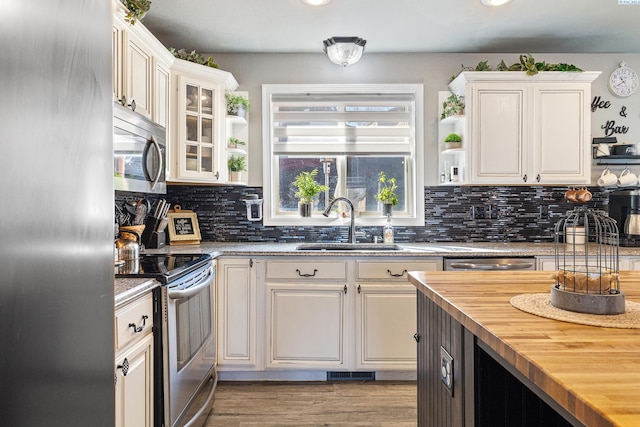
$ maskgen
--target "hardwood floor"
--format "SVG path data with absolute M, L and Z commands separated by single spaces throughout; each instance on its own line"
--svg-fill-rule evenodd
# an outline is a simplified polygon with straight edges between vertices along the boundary
M 340 381 L 336 382 L 218 382 L 213 408 L 204 427 L 288 427 L 329 426 L 333 427 L 376 426 L 413 427 L 417 426 L 416 382 L 366 381 Z

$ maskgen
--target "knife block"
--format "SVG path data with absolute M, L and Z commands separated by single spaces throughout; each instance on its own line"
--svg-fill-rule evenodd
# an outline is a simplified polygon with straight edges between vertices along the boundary
M 141 242 L 146 247 L 153 248 L 151 241 L 154 235 L 157 231 L 156 231 L 160 222 L 160 219 L 155 217 L 149 216 L 146 221 L 144 230 L 141 236 Z
M 166 243 L 166 236 L 164 231 L 160 231 L 162 232 L 153 232 L 150 237 L 149 244 L 146 246 L 149 248 L 156 249 L 164 247 Z

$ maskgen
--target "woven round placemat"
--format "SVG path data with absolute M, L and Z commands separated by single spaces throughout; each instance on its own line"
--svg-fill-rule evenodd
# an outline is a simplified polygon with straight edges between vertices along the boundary
M 522 294 L 515 296 L 511 299 L 511 305 L 518 309 L 528 313 L 551 319 L 593 326 L 630 329 L 640 329 L 640 303 L 629 301 L 625 301 L 625 313 L 616 315 L 598 315 L 574 312 L 560 309 L 550 305 L 550 293 L 537 293 L 535 294 Z

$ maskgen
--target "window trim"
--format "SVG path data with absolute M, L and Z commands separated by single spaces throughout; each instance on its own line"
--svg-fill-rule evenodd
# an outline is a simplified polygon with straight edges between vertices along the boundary
M 262 91 L 263 189 L 264 208 L 263 213 L 263 225 L 268 226 L 281 226 L 285 225 L 296 226 L 343 226 L 349 224 L 349 218 L 327 218 L 320 216 L 304 217 L 294 216 L 272 216 L 272 202 L 273 192 L 278 190 L 274 185 L 273 171 L 277 169 L 272 137 L 273 114 L 271 110 L 271 94 L 294 93 L 325 93 L 329 92 L 340 93 L 393 93 L 404 92 L 413 94 L 415 106 L 414 110 L 415 136 L 413 151 L 413 166 L 408 181 L 409 189 L 408 194 L 415 193 L 415 200 L 411 210 L 411 216 L 393 218 L 393 223 L 397 225 L 410 226 L 425 226 L 424 209 L 424 99 L 423 93 L 424 89 L 422 84 L 262 84 Z M 386 220 L 382 215 L 378 217 L 355 217 L 356 224 L 362 226 L 383 225 Z

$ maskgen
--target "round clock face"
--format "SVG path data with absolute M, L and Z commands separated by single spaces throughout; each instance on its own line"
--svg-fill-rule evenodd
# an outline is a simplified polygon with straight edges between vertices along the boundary
M 627 67 L 619 67 L 612 72 L 609 77 L 609 90 L 615 95 L 621 97 L 627 97 L 633 94 L 638 89 L 639 83 L 639 78 L 635 71 Z

